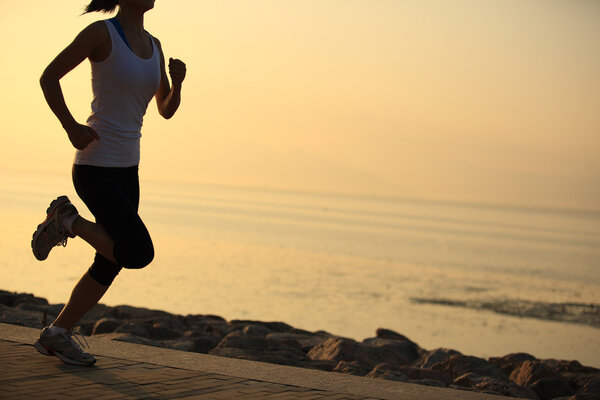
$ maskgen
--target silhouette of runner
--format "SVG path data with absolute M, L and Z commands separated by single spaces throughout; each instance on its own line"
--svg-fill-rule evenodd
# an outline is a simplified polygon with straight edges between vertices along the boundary
M 40 82 L 47 103 L 59 120 L 73 145 L 77 150 L 72 174 L 75 190 L 95 218 L 95 223 L 82 218 L 66 196 L 60 196 L 49 205 L 45 221 L 39 225 L 32 238 L 32 250 L 37 260 L 44 260 L 55 246 L 66 245 L 67 238 L 81 237 L 97 251 L 92 265 L 75 286 L 68 302 L 54 322 L 43 330 L 34 345 L 44 355 L 54 355 L 66 363 L 80 365 L 91 365 L 97 360 L 83 349 L 84 344 L 72 331 L 73 326 L 100 300 L 122 268 L 140 269 L 149 264 L 154 256 L 153 244 L 147 229 L 138 214 L 139 196 L 138 168 L 140 157 L 140 142 L 142 121 L 151 98 L 155 97 L 160 115 L 167 119 L 172 117 L 179 107 L 182 83 L 186 74 L 186 66 L 181 60 L 169 59 L 169 71 L 172 87 L 167 76 L 161 42 L 144 29 L 144 14 L 154 7 L 154 0 L 92 0 L 83 13 L 99 11 L 112 13 L 118 6 L 118 12 L 114 18 L 94 22 L 83 30 L 48 66 L 43 73 Z M 85 125 L 78 123 L 71 114 L 65 103 L 59 80 L 87 58 L 91 62 L 93 98 L 92 111 Z

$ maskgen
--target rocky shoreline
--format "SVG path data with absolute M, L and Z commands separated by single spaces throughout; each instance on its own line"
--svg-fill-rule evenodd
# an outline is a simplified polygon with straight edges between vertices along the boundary
M 577 361 L 539 359 L 523 352 L 485 359 L 467 355 L 451 349 L 441 348 L 430 350 L 424 349 L 401 334 L 382 328 L 377 329 L 375 337 L 358 342 L 352 339 L 336 336 L 323 331 L 311 332 L 295 328 L 285 323 L 238 320 L 227 321 L 215 315 L 175 315 L 162 311 L 126 306 L 111 307 L 100 304 L 87 314 L 78 326 L 82 334 L 141 344 L 222 356 L 351 374 L 355 375 L 435 386 L 477 391 L 530 399 L 579 400 L 600 399 L 600 369 L 584 366 Z M 42 328 L 44 319 L 51 322 L 62 309 L 62 304 L 48 304 L 47 300 L 30 294 L 0 291 L 0 322 L 38 328 Z

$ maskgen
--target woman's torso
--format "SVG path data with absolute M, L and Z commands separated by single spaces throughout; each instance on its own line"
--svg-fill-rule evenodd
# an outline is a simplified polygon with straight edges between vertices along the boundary
M 76 152 L 75 163 L 81 165 L 90 165 L 106 167 L 126 167 L 139 165 L 141 129 L 147 106 L 160 86 L 160 54 L 154 40 L 150 38 L 152 53 L 149 58 L 140 58 L 128 46 L 113 23 L 104 21 L 110 37 L 111 51 L 107 58 L 99 63 L 91 61 L 93 98 L 92 105 L 92 112 L 87 121 L 88 125 L 98 132 L 100 140 L 94 140 L 86 149 Z

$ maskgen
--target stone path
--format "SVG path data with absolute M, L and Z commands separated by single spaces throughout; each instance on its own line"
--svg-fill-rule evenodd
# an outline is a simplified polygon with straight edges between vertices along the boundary
M 47 357 L 37 353 L 31 345 L 16 343 L 0 340 L 0 352 L 2 359 L 0 366 L 0 385 L 2 392 L 0 399 L 60 399 L 69 398 L 106 400 L 111 399 L 178 399 L 182 398 L 197 399 L 281 399 L 374 400 L 375 398 L 351 395 L 227 376 L 211 373 L 206 373 L 108 357 L 98 357 L 97 366 L 85 367 L 66 365 L 60 362 L 54 357 Z
M 63 364 L 55 357 L 44 356 L 36 351 L 32 344 L 38 334 L 39 330 L 0 323 L 0 399 L 92 399 L 97 400 L 120 399 L 231 399 L 250 400 L 254 399 L 303 400 L 400 400 L 407 399 L 430 400 L 500 400 L 509 398 L 466 391 L 430 387 L 277 365 L 198 354 L 92 338 L 88 339 L 98 360 L 93 367 L 82 367 Z

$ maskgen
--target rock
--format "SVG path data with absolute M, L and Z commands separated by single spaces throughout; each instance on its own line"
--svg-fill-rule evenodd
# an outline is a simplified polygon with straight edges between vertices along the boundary
M 81 322 L 77 325 L 81 334 L 87 336 L 91 336 L 96 322 L 95 321 L 92 321 L 88 322 Z
M 114 332 L 123 322 L 118 320 L 107 318 L 102 318 L 96 322 L 92 331 L 92 335 L 95 335 Z
M 528 386 L 539 379 L 546 378 L 561 378 L 560 374 L 555 371 L 542 362 L 536 361 L 525 361 L 510 374 L 510 379 L 519 385 L 524 386 Z
M 220 338 L 215 336 L 205 335 L 206 336 L 197 337 L 193 338 L 193 341 L 191 346 L 190 351 L 200 353 L 207 354 L 213 349 L 217 346 L 220 341 Z
M 448 386 L 453 381 L 452 377 L 448 374 L 441 371 L 436 371 L 429 369 L 425 369 L 408 366 L 396 366 L 396 370 L 402 373 L 412 380 L 429 380 L 437 382 L 442 382 L 444 386 Z M 439 386 L 437 383 L 433 386 Z
M 198 325 L 203 325 L 207 323 L 222 323 L 226 324 L 227 322 L 225 319 L 219 316 L 211 315 L 198 315 L 189 314 L 182 318 L 184 322 L 188 327 L 192 327 Z
M 371 353 L 371 357 L 377 360 L 377 363 L 386 362 L 405 365 L 411 363 L 419 358 L 419 348 L 416 344 L 409 340 L 405 341 L 396 339 L 371 338 L 363 340 L 363 344 L 366 345 L 366 349 Z
M 45 305 L 30 303 L 20 303 L 13 308 L 16 310 L 21 310 L 37 312 L 43 313 L 46 310 L 47 306 Z
M 478 357 L 461 355 L 452 355 L 451 357 L 443 361 L 436 363 L 430 368 L 437 371 L 443 371 L 449 374 L 454 379 L 469 372 L 473 372 L 481 376 L 487 376 L 499 379 L 505 379 L 505 376 L 499 368 Z
M 582 393 L 593 393 L 600 394 L 600 376 L 597 377 L 589 380 L 581 390 Z
M 462 375 L 454 379 L 453 384 L 462 386 L 467 387 L 471 387 L 476 384 L 481 382 L 485 380 L 479 375 L 475 373 L 470 372 Z
M 171 316 L 167 317 L 161 317 L 149 319 L 154 327 L 159 327 L 168 329 L 179 332 L 183 332 L 188 328 L 184 321 L 183 317 L 177 316 Z
M 306 364 L 306 368 L 312 369 L 316 369 L 329 372 L 332 372 L 335 367 L 339 364 L 334 361 L 328 360 L 309 360 L 309 362 L 307 366 Z
M 278 333 L 280 332 L 275 332 L 267 334 L 266 338 L 278 341 L 294 340 L 300 344 L 302 348 L 303 352 L 308 353 L 310 349 L 322 343 L 331 337 L 331 335 L 315 334 L 310 334 L 310 332 L 302 333 L 295 332 L 289 331 L 291 332 Z
M 324 342 L 312 348 L 308 353 L 308 357 L 314 360 L 319 360 L 344 361 L 351 362 L 355 361 L 362 362 L 369 365 L 373 363 L 366 352 L 362 348 L 359 343 L 351 339 L 347 339 L 338 337 L 331 337 Z
M 227 321 L 220 317 L 211 315 L 188 315 L 183 317 L 183 321 L 188 328 L 197 331 L 201 331 L 205 333 L 216 334 L 214 333 L 224 336 L 229 333 L 230 330 L 227 324 Z
M 510 376 L 513 370 L 519 366 L 522 362 L 527 361 L 538 361 L 535 357 L 529 354 L 525 353 L 512 353 L 501 357 L 493 357 L 489 358 L 489 362 L 502 370 L 506 376 Z
M 345 361 L 340 361 L 333 370 L 333 372 L 336 372 L 360 376 L 364 376 L 371 371 L 355 361 L 351 362 Z
M 253 336 L 264 337 L 272 331 L 264 326 L 251 324 L 247 325 L 242 328 L 242 333 L 245 335 L 249 335 Z
M 156 310 L 152 310 L 144 308 L 133 307 L 131 306 L 122 305 L 118 306 L 112 307 L 107 307 L 107 309 L 98 316 L 101 318 L 109 318 L 122 320 L 141 319 L 157 319 L 161 317 L 173 318 L 173 315 L 168 313 L 164 311 Z M 91 310 L 97 312 L 99 311 Z
M 162 340 L 177 339 L 182 337 L 184 333 L 177 331 L 158 325 L 154 325 L 149 327 L 148 328 L 148 338 L 156 340 Z
M 566 360 L 546 359 L 540 361 L 547 366 L 560 373 L 600 373 L 600 369 L 591 367 L 583 366 L 579 361 L 573 360 L 568 361 Z
M 399 381 L 406 382 L 410 379 L 406 375 L 398 371 L 393 365 L 386 363 L 382 363 L 375 366 L 366 376 L 370 378 L 379 378 L 389 380 Z
M 16 293 L 4 291 L 0 290 L 0 304 L 10 307 L 15 307 L 21 304 L 27 304 L 48 305 L 47 299 L 36 297 L 32 294 L 20 293 Z
M 537 394 L 541 400 L 549 400 L 558 397 L 571 395 L 576 392 L 570 387 L 569 383 L 566 379 L 562 378 L 554 378 L 548 377 L 536 380 L 533 384 L 529 385 L 529 388 L 533 390 Z
M 434 350 L 422 352 L 419 358 L 413 362 L 412 366 L 419 368 L 429 368 L 435 364 L 439 362 L 443 361 L 449 358 L 453 355 L 460 355 L 461 353 L 455 350 L 443 348 L 439 348 Z
M 0 304 L 0 322 L 4 323 L 40 329 L 44 326 L 42 326 L 43 313 L 34 311 L 22 310 L 6 306 L 7 305 Z
M 482 381 L 472 386 L 474 390 L 488 393 L 491 392 L 507 396 L 537 400 L 540 399 L 535 392 L 529 388 L 517 385 L 513 382 L 502 381 L 494 378 L 484 377 Z
M 131 321 L 127 321 L 120 324 L 113 332 L 120 333 L 125 333 L 136 336 L 146 338 L 150 337 L 148 328 L 144 324 L 136 322 Z
M 293 346 L 287 343 L 282 343 L 264 338 L 255 336 L 245 335 L 240 331 L 233 331 L 222 339 L 214 349 L 210 350 L 208 354 L 227 357 L 246 359 L 265 362 L 269 362 L 283 365 L 302 366 L 309 364 L 310 360 L 301 350 L 301 346 L 297 343 Z
M 231 332 L 232 331 L 242 329 L 245 325 L 255 325 L 262 326 L 270 331 L 275 332 L 290 332 L 293 328 L 289 325 L 282 322 L 268 322 L 245 320 L 233 320 L 228 323 Z
M 600 395 L 597 394 L 599 393 L 578 393 L 568 398 L 568 400 L 600 400 Z
M 378 328 L 376 331 L 376 337 L 382 339 L 399 340 L 399 341 L 411 343 L 418 347 L 416 344 L 406 337 L 394 331 L 383 328 Z

